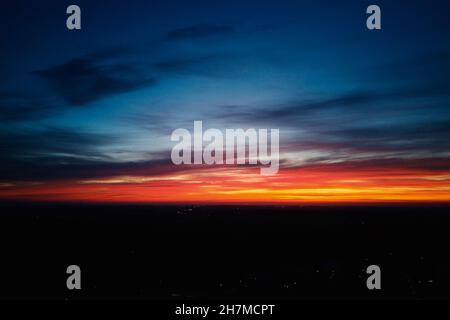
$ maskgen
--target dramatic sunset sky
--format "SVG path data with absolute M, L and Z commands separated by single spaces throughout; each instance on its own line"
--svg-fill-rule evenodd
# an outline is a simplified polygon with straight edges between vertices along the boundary
M 0 3 L 0 200 L 222 203 L 314 203 L 415 201 L 450 202 L 450 3 L 446 1 L 179 1 L 27 1 L 7 0 Z M 202 120 L 204 128 L 280 128 L 280 170 L 276 176 L 261 176 L 259 167 L 243 166 L 173 165 L 170 158 L 171 148 L 170 133 L 177 128 L 193 130 L 193 120 Z M 82 9 L 82 31 L 66 30 L 66 6 L 77 3 Z M 382 9 L 382 31 L 369 31 L 366 27 L 366 7 L 377 3 Z

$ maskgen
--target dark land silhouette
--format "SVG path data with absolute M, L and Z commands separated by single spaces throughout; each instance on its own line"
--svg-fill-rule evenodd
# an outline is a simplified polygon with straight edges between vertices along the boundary
M 450 261 L 449 238 L 450 220 L 447 205 L 423 206 L 251 206 L 133 205 L 7 203 L 0 204 L 0 236 L 2 246 L 0 299 L 111 299 L 194 300 L 235 299 L 244 300 L 269 299 L 273 301 L 307 299 L 422 299 L 450 298 Z M 82 291 L 70 291 L 66 289 L 66 267 L 72 264 L 80 265 L 82 272 Z M 380 265 L 382 273 L 382 291 L 369 291 L 366 287 L 366 267 L 372 264 Z

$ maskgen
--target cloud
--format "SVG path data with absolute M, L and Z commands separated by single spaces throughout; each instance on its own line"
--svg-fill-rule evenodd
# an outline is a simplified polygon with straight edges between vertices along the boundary
M 377 151 L 386 151 L 407 152 L 411 155 L 424 152 L 430 154 L 446 154 L 450 148 L 450 142 L 448 138 L 450 135 L 450 119 L 448 120 L 440 120 L 426 121 L 418 123 L 404 124 L 398 124 L 394 126 L 389 125 L 367 126 L 364 127 L 356 125 L 343 127 L 336 129 L 329 129 L 328 133 L 328 137 L 335 137 L 334 140 L 353 148 Z
M 194 55 L 191 57 L 187 57 L 184 55 L 181 57 L 176 57 L 169 59 L 162 60 L 153 64 L 152 67 L 159 77 L 164 78 L 169 78 L 174 75 L 191 75 L 205 77 L 222 78 L 238 78 L 242 73 L 237 65 L 236 67 L 237 58 L 229 54 L 219 54 L 213 53 L 206 55 Z
M 450 104 L 445 101 L 430 102 L 414 99 L 407 99 L 407 95 L 384 92 L 360 92 L 357 91 L 332 97 L 321 97 L 258 107 L 244 106 L 221 106 L 222 113 L 208 115 L 212 119 L 219 119 L 224 123 L 235 123 L 245 127 L 256 127 L 281 128 L 282 138 L 281 149 L 287 152 L 314 150 L 334 153 L 337 158 L 343 153 L 356 158 L 369 152 L 380 158 L 394 154 L 403 157 L 413 157 L 426 155 L 447 156 L 450 149 L 450 143 L 448 139 L 450 135 Z
M 18 161 L 3 162 L 0 171 L 0 181 L 40 181 L 71 180 L 100 178 L 116 176 L 156 176 L 181 170 L 187 169 L 173 166 L 169 159 L 165 160 L 158 160 L 119 162 L 104 160 L 72 159 L 64 157 L 43 157 L 35 159 L 36 163 L 27 162 L 22 160 Z
M 43 181 L 73 179 L 98 178 L 122 175 L 132 176 L 157 175 L 185 169 L 181 166 L 175 168 L 168 157 L 171 152 L 149 154 L 148 160 L 136 161 L 120 161 L 110 156 L 105 150 L 109 150 L 113 147 L 124 143 L 121 137 L 90 132 L 82 132 L 75 129 L 49 127 L 42 129 L 9 129 L 1 128 L 0 133 L 0 181 Z
M 49 127 L 42 129 L 35 129 L 13 128 L 0 130 L 0 150 L 2 151 L 0 159 L 10 158 L 11 159 L 27 158 L 31 159 L 40 156 L 53 155 L 57 157 L 62 154 L 66 156 L 74 158 L 90 157 L 101 157 L 101 153 L 94 151 L 100 146 L 118 142 L 119 138 L 108 135 L 86 132 L 80 132 L 73 129 Z
M 190 58 L 177 58 L 164 60 L 153 64 L 154 68 L 158 70 L 158 71 L 170 73 L 171 72 L 183 72 L 191 70 L 193 67 L 197 67 L 206 64 L 222 62 L 218 59 L 222 57 L 215 55 L 209 55 L 207 56 L 198 56 Z
M 47 175 L 52 175 L 54 169 L 66 165 L 88 161 L 108 160 L 108 157 L 98 151 L 99 147 L 110 143 L 114 143 L 117 139 L 110 136 L 92 133 L 85 133 L 70 129 L 56 128 L 48 128 L 37 130 L 12 128 L 8 129 L 4 128 L 0 130 L 0 179 L 8 178 L 11 179 L 17 176 L 19 180 L 28 178 L 33 179 L 46 179 Z M 58 172 L 64 176 L 64 172 Z
M 233 32 L 233 28 L 227 25 L 207 24 L 197 24 L 188 27 L 180 28 L 170 31 L 166 33 L 163 39 L 166 41 L 175 41 L 193 39 L 206 37 L 215 35 L 219 35 Z
M 65 99 L 68 104 L 76 106 L 84 105 L 102 98 L 139 89 L 153 85 L 156 80 L 140 70 L 139 65 L 129 62 L 121 62 L 117 61 L 117 56 L 120 56 L 120 52 L 115 51 L 111 53 L 106 51 L 99 54 L 95 54 L 83 57 L 72 59 L 60 65 L 34 72 L 37 75 L 48 82 L 51 88 L 59 95 Z
M 39 120 L 52 114 L 55 112 L 55 106 L 53 102 L 46 99 L 35 97 L 19 92 L 0 92 L 0 120 L 4 123 L 11 123 L 19 121 Z
M 120 62 L 129 58 L 131 50 L 125 47 L 113 47 L 94 52 L 88 55 L 69 60 L 61 65 L 33 72 L 31 73 L 45 80 L 56 95 L 51 92 L 43 92 L 37 93 L 25 90 L 19 91 L 0 91 L 0 120 L 5 124 L 12 124 L 24 121 L 38 121 L 65 111 L 71 108 L 76 108 L 105 97 L 130 91 L 153 85 L 157 81 L 152 77 L 146 75 L 139 64 L 131 62 Z
M 450 166 L 450 159 L 447 158 L 431 157 L 419 158 L 410 159 L 396 158 L 374 159 L 351 160 L 333 163 L 325 162 L 320 163 L 312 162 L 301 166 L 288 168 L 287 170 L 293 170 L 297 168 L 314 168 L 324 172 L 350 172 L 353 170 L 364 170 L 368 172 L 382 172 L 391 169 L 392 174 L 397 172 L 400 173 L 405 170 L 414 170 L 434 172 L 445 171 L 449 170 Z

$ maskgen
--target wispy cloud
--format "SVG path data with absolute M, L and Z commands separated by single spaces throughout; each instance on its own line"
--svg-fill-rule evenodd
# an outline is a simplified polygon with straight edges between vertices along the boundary
M 75 106 L 84 105 L 102 98 L 143 88 L 155 84 L 155 79 L 140 69 L 139 65 L 129 62 L 121 62 L 115 60 L 117 54 L 104 54 L 93 55 L 72 59 L 60 65 L 37 71 L 34 73 L 48 82 L 52 89 L 68 103 Z
M 166 41 L 174 41 L 194 39 L 198 38 L 202 38 L 211 36 L 225 34 L 233 32 L 233 28 L 229 25 L 207 24 L 197 24 L 192 26 L 175 29 L 171 31 L 167 32 L 163 38 Z
M 52 114 L 56 111 L 56 107 L 55 102 L 48 99 L 32 96 L 28 94 L 19 92 L 0 92 L 0 119 L 4 124 L 9 123 L 13 123 L 19 121 L 23 121 L 38 120 L 46 117 Z

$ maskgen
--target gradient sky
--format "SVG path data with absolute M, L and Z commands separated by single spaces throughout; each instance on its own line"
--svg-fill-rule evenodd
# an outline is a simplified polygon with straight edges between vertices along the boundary
M 29 1 L 5 0 L 0 6 L 0 124 L 0 199 L 141 202 L 275 202 L 279 203 L 421 201 L 449 202 L 450 198 L 450 24 L 448 1 L 164 1 Z M 194 120 L 202 120 L 205 128 L 280 128 L 280 168 L 278 175 L 265 177 L 259 175 L 259 168 L 244 166 L 174 166 L 170 160 L 170 133 L 177 128 L 192 129 Z M 66 6 L 77 3 L 82 9 L 82 31 L 70 31 L 65 28 Z M 366 7 L 377 3 L 382 9 L 382 31 L 369 31 L 366 27 Z

